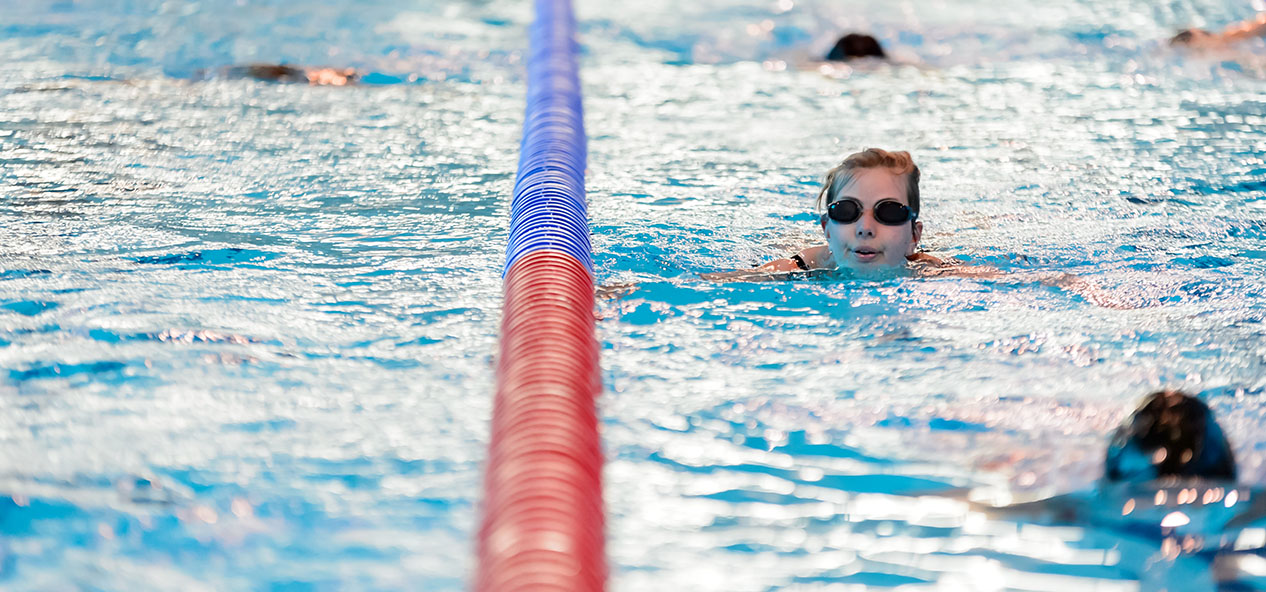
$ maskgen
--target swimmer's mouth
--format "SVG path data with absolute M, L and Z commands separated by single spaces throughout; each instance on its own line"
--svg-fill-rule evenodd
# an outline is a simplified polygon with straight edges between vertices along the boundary
M 853 252 L 857 259 L 864 261 L 868 261 L 874 259 L 879 255 L 879 251 L 874 249 L 863 247 L 853 248 Z

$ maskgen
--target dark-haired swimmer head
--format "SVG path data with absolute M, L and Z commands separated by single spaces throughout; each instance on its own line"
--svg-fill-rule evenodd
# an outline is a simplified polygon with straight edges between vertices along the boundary
M 1236 477 L 1236 467 L 1232 451 L 1225 435 L 1209 408 L 1199 399 L 1178 391 L 1168 390 L 1151 393 L 1114 433 L 1106 454 L 1104 479 L 1109 482 L 1145 482 L 1167 477 L 1234 481 Z
M 1104 475 L 1097 487 L 1013 504 L 1014 497 L 1007 494 L 1002 505 L 980 506 L 990 514 L 1023 523 L 1071 524 L 1110 532 L 1115 530 L 1132 539 L 1155 537 L 1158 544 L 1179 541 L 1172 553 L 1219 553 L 1219 540 L 1235 540 L 1238 533 L 1248 525 L 1259 526 L 1266 515 L 1266 492 L 1236 484 L 1237 471 L 1234 456 L 1224 433 L 1210 409 L 1197 398 L 1173 389 L 1150 393 L 1112 435 L 1104 459 Z M 974 497 L 984 500 L 997 495 L 982 488 Z M 1212 590 L 1211 586 L 1200 585 L 1189 589 Z M 1254 543 L 1254 552 L 1261 553 L 1262 543 Z M 1186 544 L 1195 537 L 1194 549 Z M 1236 544 L 1235 551 L 1247 550 Z
M 836 43 L 826 56 L 827 61 L 848 61 L 853 59 L 870 57 L 885 58 L 886 54 L 877 39 L 870 35 L 858 33 L 849 33 L 838 39 Z
M 1193 28 L 1180 31 L 1169 40 L 1170 46 L 1188 46 L 1201 45 L 1214 38 L 1214 34 L 1204 29 Z
M 832 47 L 827 54 L 828 61 L 839 62 L 846 62 L 852 59 L 870 57 L 883 58 L 887 57 L 884 51 L 884 46 L 880 46 L 879 40 L 864 33 L 850 33 L 836 40 L 836 47 Z

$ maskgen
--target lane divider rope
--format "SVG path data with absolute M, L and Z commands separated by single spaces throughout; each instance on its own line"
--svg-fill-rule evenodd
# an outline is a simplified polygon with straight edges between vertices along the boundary
M 594 332 L 594 285 L 584 183 L 587 153 L 579 79 L 575 22 L 570 0 L 536 0 L 527 64 L 528 93 L 519 164 L 511 205 L 510 233 L 503 276 L 504 301 L 494 403 L 474 588 L 478 592 L 601 592 L 607 576 L 601 474 L 603 464 L 595 404 L 601 385 L 597 342 Z

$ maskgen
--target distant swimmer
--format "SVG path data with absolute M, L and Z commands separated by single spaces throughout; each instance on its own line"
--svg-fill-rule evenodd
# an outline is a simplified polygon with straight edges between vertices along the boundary
M 1206 49 L 1224 47 L 1233 43 L 1257 37 L 1266 36 L 1266 12 L 1258 14 L 1256 18 L 1239 22 L 1229 26 L 1217 33 L 1195 28 L 1183 30 L 1170 39 L 1170 46 L 1183 46 L 1200 49 Z
M 234 66 L 223 69 L 220 75 L 231 78 L 247 78 L 264 81 L 286 83 L 304 83 L 315 86 L 345 86 L 355 84 L 361 75 L 353 68 L 302 67 L 280 64 L 259 63 L 240 66 Z
M 882 59 L 887 57 L 880 43 L 871 35 L 859 33 L 850 33 L 839 38 L 834 46 L 828 53 L 825 59 L 829 61 L 847 61 L 859 58 L 873 57 Z

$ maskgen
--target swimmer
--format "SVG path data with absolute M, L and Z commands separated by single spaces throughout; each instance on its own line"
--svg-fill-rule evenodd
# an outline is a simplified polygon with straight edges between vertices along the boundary
M 1258 14 L 1256 18 L 1240 22 L 1229 26 L 1217 33 L 1195 28 L 1183 30 L 1170 39 L 1170 46 L 1182 46 L 1200 49 L 1206 49 L 1224 47 L 1230 44 L 1252 38 L 1266 36 L 1266 12 Z
M 965 265 L 940 259 L 917 249 L 923 234 L 923 224 L 919 219 L 921 202 L 919 189 L 920 171 L 908 152 L 870 148 L 849 156 L 839 165 L 829 171 L 818 196 L 818 206 L 825 209 L 818 220 L 827 244 L 807 248 L 787 258 L 775 260 L 752 269 L 700 274 L 701 279 L 716 281 L 772 281 L 788 279 L 798 274 L 807 275 L 837 271 L 856 277 L 877 277 L 908 269 L 921 277 L 950 276 L 983 279 L 1000 279 L 1007 275 L 993 267 Z M 1129 309 L 1135 306 L 1102 292 L 1079 277 L 1061 272 L 1037 272 L 1022 275 L 1045 285 L 1068 290 L 1099 306 L 1117 309 Z M 601 293 L 619 295 L 627 292 L 613 288 Z
M 872 57 L 882 59 L 887 57 L 878 40 L 871 35 L 858 33 L 849 33 L 840 38 L 826 56 L 826 61 L 849 61 L 854 59 Z
M 1148 499 L 1147 506 L 1163 507 L 1176 501 L 1171 495 L 1157 495 L 1156 491 L 1221 490 L 1224 494 L 1236 488 L 1237 470 L 1233 452 L 1224 432 L 1209 407 L 1197 398 L 1177 390 L 1164 390 L 1150 393 L 1112 434 L 1104 456 L 1104 473 L 1094 490 L 1066 494 L 1030 502 L 987 508 L 992 513 L 1040 513 L 1061 521 L 1088 520 L 1100 514 L 1105 499 L 1128 498 L 1136 500 L 1130 507 L 1140 507 L 1141 500 Z M 1263 508 L 1257 505 L 1239 507 L 1222 519 L 1230 520 L 1242 511 L 1261 517 Z M 1121 519 L 1124 515 L 1117 510 L 1120 506 L 1112 506 L 1107 510 Z M 1248 499 L 1258 497 L 1247 490 L 1236 495 Z
M 1236 483 L 1237 471 L 1231 446 L 1211 410 L 1200 399 L 1173 389 L 1151 393 L 1111 436 L 1104 458 L 1104 474 L 1096 487 L 1029 502 L 1002 505 L 974 502 L 972 507 L 987 516 L 1018 523 L 1068 525 L 1119 534 L 1122 552 L 1130 552 L 1137 558 L 1128 562 L 1146 567 L 1134 575 L 1147 584 L 1144 589 L 1171 589 L 1173 576 L 1180 572 L 1192 590 L 1219 589 L 1217 582 L 1232 582 L 1244 576 L 1236 558 L 1266 552 L 1266 539 L 1249 535 L 1260 531 L 1266 518 L 1266 490 Z M 1013 499 L 1006 491 L 1001 496 L 984 489 L 969 496 L 978 499 Z
M 1229 443 L 1209 408 L 1199 399 L 1178 391 L 1169 390 L 1152 393 L 1113 435 L 1106 454 L 1104 479 L 1108 482 L 1143 482 L 1167 477 L 1235 481 L 1236 465 Z
M 354 68 L 306 67 L 299 67 L 282 64 L 265 64 L 261 63 L 226 68 L 222 70 L 222 75 L 231 78 L 248 78 L 269 82 L 292 83 L 304 83 L 315 86 L 345 86 L 357 83 L 359 75 Z
M 818 205 L 825 210 L 818 219 L 827 244 L 805 249 L 785 259 L 779 259 L 750 270 L 701 274 L 703 279 L 748 281 L 779 278 L 778 274 L 836 269 L 863 276 L 903 268 L 912 263 L 919 267 L 945 267 L 945 263 L 937 258 L 917 250 L 923 231 L 923 223 L 918 220 L 921 205 L 919 191 L 920 171 L 907 151 L 891 152 L 876 148 L 870 148 L 849 156 L 839 165 L 829 171 L 818 196 Z

